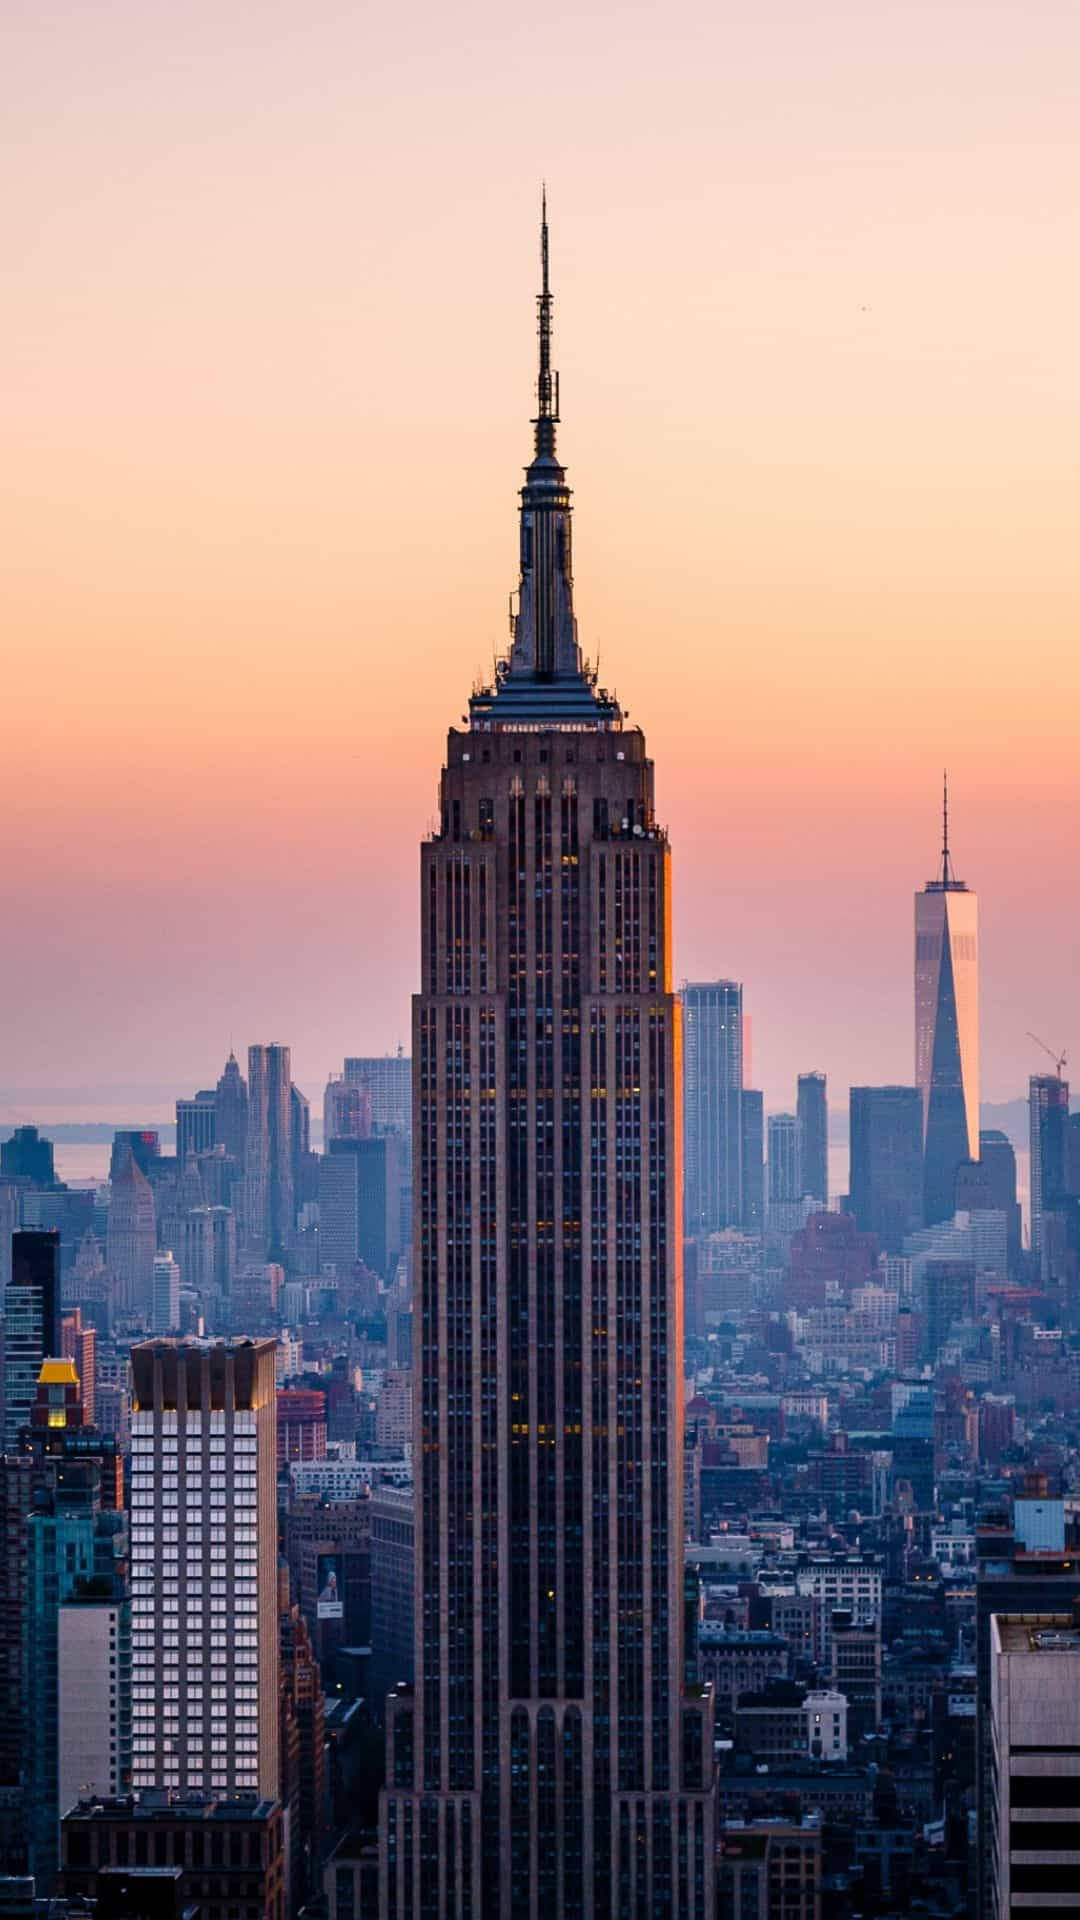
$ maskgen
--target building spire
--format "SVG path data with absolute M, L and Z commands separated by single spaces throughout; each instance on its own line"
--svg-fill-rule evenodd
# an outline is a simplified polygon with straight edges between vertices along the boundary
M 539 361 L 537 396 L 539 412 L 534 420 L 534 443 L 536 457 L 553 456 L 555 449 L 555 428 L 559 419 L 558 375 L 551 370 L 551 326 L 552 304 L 549 275 L 549 239 L 545 182 L 542 189 L 541 248 L 541 291 L 537 298 L 538 314 Z
M 942 859 L 942 883 L 944 887 L 948 888 L 951 882 L 948 825 L 948 777 L 946 768 L 943 774 L 943 836 Z

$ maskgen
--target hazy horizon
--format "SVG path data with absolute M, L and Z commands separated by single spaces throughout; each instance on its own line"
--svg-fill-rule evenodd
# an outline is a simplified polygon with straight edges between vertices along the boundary
M 582 646 L 645 729 L 673 851 L 676 977 L 742 979 L 754 1023 L 754 1078 L 779 1105 L 812 1065 L 837 1086 L 912 1080 L 912 895 L 937 870 L 941 771 L 949 766 L 956 865 L 981 899 L 982 1093 L 1005 1100 L 1046 1064 L 1027 1029 L 1058 1049 L 1071 1039 L 1080 917 L 1061 854 L 1075 840 L 1080 548 L 1074 533 L 1080 168 L 1074 101 L 1080 14 L 1053 3 L 1031 18 L 997 4 L 875 10 L 777 0 L 752 10 L 635 7 L 514 16 L 490 3 L 365 14 L 339 0 L 306 12 L 197 0 L 181 14 L 119 0 L 106 9 L 8 7 L 0 24 L 9 380 L 0 619 L 8 646 L 5 873 L 25 933 L 0 955 L 6 1073 L 15 1087 L 129 1083 L 153 1059 L 156 1082 L 195 1087 L 217 1070 L 229 1036 L 284 1035 L 304 1083 L 318 1084 L 359 1032 L 372 1052 L 404 1042 L 417 975 L 418 843 L 430 820 L 447 730 L 504 639 L 507 597 L 516 582 L 516 493 L 531 437 L 539 179 L 548 179 L 562 453 L 575 497 L 576 588 Z

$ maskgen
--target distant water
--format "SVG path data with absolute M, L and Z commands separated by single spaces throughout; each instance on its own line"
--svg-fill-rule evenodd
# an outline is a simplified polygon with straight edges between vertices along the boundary
M 54 1160 L 58 1179 L 68 1184 L 79 1186 L 107 1181 L 111 1151 L 111 1142 L 56 1143 L 54 1150 Z

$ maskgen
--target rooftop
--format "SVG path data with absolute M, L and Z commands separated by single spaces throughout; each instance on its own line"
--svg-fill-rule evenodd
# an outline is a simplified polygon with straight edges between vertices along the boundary
M 1039 1614 L 993 1615 L 999 1649 L 1004 1653 L 1070 1654 L 1080 1656 L 1080 1627 L 1075 1622 L 1072 1613 L 1064 1614 Z
M 132 1820 L 158 1820 L 164 1815 L 181 1820 L 265 1822 L 276 1810 L 278 1802 L 267 1799 L 227 1799 L 208 1794 L 189 1793 L 182 1795 L 159 1789 L 144 1789 L 137 1795 L 108 1798 L 94 1796 L 82 1798 L 63 1816 L 65 1821 L 77 1819 L 107 1822 L 126 1822 Z

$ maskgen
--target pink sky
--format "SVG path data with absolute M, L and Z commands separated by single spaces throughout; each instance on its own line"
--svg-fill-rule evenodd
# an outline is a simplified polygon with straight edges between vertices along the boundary
M 755 1071 L 773 1106 L 789 1100 L 797 1070 L 823 1068 L 839 1101 L 850 1082 L 912 1078 L 911 893 L 936 869 L 940 768 L 950 765 L 956 862 L 982 900 L 983 1096 L 1009 1098 L 1045 1063 L 1025 1032 L 1073 1041 L 1080 916 L 1075 880 L 1077 817 L 1080 150 L 1074 132 L 1080 17 L 1073 6 L 795 4 L 553 7 L 526 17 L 491 0 L 469 7 L 110 2 L 95 8 L 12 0 L 0 18 L 0 209 L 5 237 L 6 444 L 0 486 L 4 829 L 9 934 L 0 951 L 5 1086 L 205 1082 L 232 1041 L 287 1039 L 302 1081 L 404 1037 L 416 965 L 417 842 L 430 819 L 446 729 L 502 638 L 516 558 L 515 492 L 529 447 L 538 180 L 549 180 L 563 451 L 574 488 L 581 639 L 647 732 L 675 851 L 677 973 L 742 977 L 754 1024 Z

